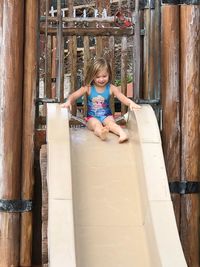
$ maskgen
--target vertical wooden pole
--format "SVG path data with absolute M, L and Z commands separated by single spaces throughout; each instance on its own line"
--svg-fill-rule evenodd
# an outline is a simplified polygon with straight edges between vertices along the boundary
M 134 41 L 133 60 L 135 65 L 135 69 L 133 74 L 134 80 L 134 97 L 135 99 L 139 99 L 140 93 L 140 84 L 141 66 L 141 52 L 140 27 L 140 21 L 139 4 L 139 0 L 136 0 L 135 3 L 135 28 Z
M 85 77 L 89 63 L 90 59 L 90 49 L 89 42 L 89 38 L 88 36 L 84 36 L 83 42 L 84 48 L 84 53 L 83 57 L 84 63 L 84 77 Z
M 115 40 L 114 36 L 107 37 L 105 37 L 103 45 L 108 47 L 108 51 L 109 51 L 107 55 L 106 54 L 107 59 L 109 62 L 111 67 L 112 73 L 112 83 L 115 84 Z M 108 15 L 111 16 L 111 5 L 109 0 L 105 0 L 104 3 L 104 8 L 106 8 L 107 12 Z M 115 107 L 114 96 L 111 96 L 110 101 L 110 107 L 112 111 L 112 114 L 116 113 L 115 112 Z
M 109 61 L 111 66 L 112 72 L 112 83 L 115 84 L 115 40 L 114 36 L 110 36 L 109 41 Z M 113 115 L 115 111 L 115 107 L 114 96 L 111 96 L 110 101 L 110 105 L 112 112 Z
M 24 14 L 24 0 L 12 1 L 0 0 L 0 42 L 1 46 L 0 51 L 0 71 L 1 75 L 0 82 L 0 104 L 1 108 L 0 117 L 0 199 L 11 200 L 15 200 L 20 199 L 21 167 L 21 145 L 22 123 L 22 91 L 23 69 L 23 58 Z M 19 266 L 19 231 L 20 227 L 19 222 L 19 213 L 0 212 L 0 267 Z
M 74 92 L 77 88 L 77 40 L 76 36 L 70 36 L 69 39 L 69 51 L 70 55 L 71 75 L 71 92 Z M 73 8 L 74 2 L 73 0 L 69 0 L 68 3 L 69 13 L 69 17 L 73 17 Z M 72 112 L 75 116 L 76 114 L 76 106 L 74 106 Z
M 161 72 L 160 67 L 161 69 L 161 45 L 160 47 L 161 39 L 161 7 L 160 0 L 155 0 L 154 22 L 154 28 L 152 33 L 154 36 L 154 43 L 152 49 L 153 49 L 153 53 L 154 71 L 155 69 L 153 85 L 154 97 L 156 99 L 160 99 L 160 92 L 161 88 L 160 84 Z
M 57 16 L 58 20 L 57 31 L 57 47 L 56 51 L 57 53 L 56 64 L 57 69 L 56 88 L 56 95 L 58 99 L 58 101 L 63 102 L 64 98 L 64 40 L 62 30 L 62 19 L 61 4 L 61 0 L 58 0 L 57 3 Z
M 51 88 L 52 90 L 51 83 L 51 77 L 52 61 L 52 38 L 51 36 L 47 36 L 47 38 L 45 42 L 46 48 L 46 53 L 45 58 L 47 62 L 46 63 L 45 78 L 46 76 L 46 96 L 47 98 L 51 98 L 52 96 L 52 92 Z
M 145 9 L 144 14 L 145 31 L 144 44 L 144 90 L 143 94 L 145 99 L 150 99 L 154 98 L 154 88 L 156 83 L 155 82 L 155 74 L 158 70 L 155 69 L 155 62 L 157 54 L 157 52 L 159 49 L 159 43 L 155 41 L 155 32 L 159 30 L 155 28 L 155 10 L 153 9 L 149 6 L 148 9 Z
M 56 45 L 56 37 L 54 36 L 50 37 L 52 38 L 52 46 L 51 44 L 52 50 L 52 57 L 51 55 L 52 60 L 51 77 L 52 78 L 51 85 L 51 97 L 54 98 L 56 97 L 56 48 L 57 50 Z
M 182 139 L 181 158 L 181 181 L 199 181 L 199 169 L 200 155 L 199 151 L 200 147 L 199 126 L 200 106 L 200 76 L 199 72 L 200 64 L 200 6 L 190 5 L 182 5 L 180 8 L 180 14 L 181 58 L 181 73 L 180 77 L 181 89 L 181 120 L 182 124 L 181 131 Z M 186 194 L 181 197 L 181 239 L 188 266 L 199 266 L 199 195 L 195 194 Z
M 37 41 L 38 23 L 38 19 L 39 5 L 38 0 L 26 0 L 25 11 L 25 33 L 24 68 L 24 80 L 23 103 L 23 131 L 22 154 L 22 189 L 21 198 L 24 200 L 32 200 L 33 194 L 33 188 L 34 178 L 33 174 L 34 154 L 34 135 L 35 113 L 35 105 L 34 101 L 36 96 L 37 66 Z M 21 232 L 20 255 L 20 266 L 31 266 L 32 248 L 32 212 L 26 212 L 21 214 Z
M 162 90 L 161 94 L 162 98 L 163 116 L 163 126 L 162 133 L 163 147 L 166 166 L 169 182 L 180 180 L 180 113 L 179 115 L 180 107 L 179 84 L 179 5 L 166 5 L 162 6 L 161 41 L 161 67 L 161 86 Z M 172 194 L 172 199 L 175 211 L 176 219 L 178 227 L 180 224 L 180 195 L 176 194 Z
M 48 266 L 48 195 L 47 176 L 47 146 L 43 144 L 40 150 L 40 166 L 41 174 L 42 194 L 42 212 L 41 210 L 42 216 L 42 267 Z
M 126 36 L 122 36 L 121 45 L 121 90 L 124 95 L 127 95 L 127 38 Z M 127 109 L 125 105 L 121 104 L 121 111 L 122 115 L 125 114 Z M 119 0 L 118 4 L 119 10 L 122 8 L 122 2 L 123 1 Z
M 121 90 L 124 95 L 127 95 L 127 69 L 128 65 L 127 60 L 127 37 L 123 36 L 122 38 L 121 47 Z M 127 107 L 123 104 L 121 104 L 121 112 L 123 116 L 126 112 L 127 110 Z
M 84 59 L 84 70 L 83 68 L 84 75 L 84 79 L 86 76 L 87 70 L 89 66 L 90 56 L 90 51 L 89 38 L 88 36 L 84 36 L 83 38 L 84 52 L 83 61 Z M 84 116 L 86 116 L 87 112 L 87 96 L 85 93 L 84 98 Z
M 143 90 L 143 97 L 146 99 L 150 98 L 149 97 L 149 85 L 150 61 L 149 55 L 150 49 L 150 35 L 151 17 L 151 13 L 150 6 L 149 8 L 144 10 L 144 26 L 145 30 L 144 43 L 144 52 L 143 61 L 144 59 L 143 66 L 143 80 L 144 78 L 143 85 L 144 85 Z
M 111 59 L 107 57 L 109 57 L 109 41 L 110 37 L 106 36 L 102 36 L 102 54 L 105 58 L 109 59 Z M 108 16 L 111 16 L 111 14 L 110 1 L 106 0 L 104 0 L 101 8 L 103 13 L 103 9 L 105 9 L 107 13 Z M 108 27 L 111 25 L 108 23 L 102 23 L 102 27 Z
M 45 11 L 45 52 L 44 50 L 45 54 L 44 58 L 45 60 L 45 78 L 44 76 L 45 84 L 45 96 L 48 98 L 52 97 L 51 96 L 51 71 L 50 73 L 51 65 L 51 38 L 52 37 L 48 36 L 48 20 L 47 20 L 49 13 L 49 0 L 46 0 Z
M 96 38 L 96 54 L 98 57 L 102 56 L 103 52 L 103 40 L 101 36 L 97 37 Z M 96 6 L 97 8 L 99 13 L 101 14 L 103 10 L 102 1 L 103 0 L 96 0 Z

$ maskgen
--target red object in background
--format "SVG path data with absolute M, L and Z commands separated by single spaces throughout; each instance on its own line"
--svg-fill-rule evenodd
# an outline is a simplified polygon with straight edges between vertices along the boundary
M 132 17 L 131 12 L 127 11 L 125 11 L 119 10 L 121 11 L 117 11 L 115 14 L 115 23 L 118 27 L 123 28 L 129 27 L 133 26 L 132 19 Z
M 127 86 L 127 95 L 126 96 L 131 98 L 132 96 L 133 98 L 133 94 L 134 86 L 132 82 L 130 83 L 128 83 Z M 117 86 L 117 87 L 121 92 L 121 86 Z

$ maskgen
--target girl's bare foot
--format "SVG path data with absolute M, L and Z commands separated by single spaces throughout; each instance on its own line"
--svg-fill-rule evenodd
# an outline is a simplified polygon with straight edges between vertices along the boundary
M 124 131 L 122 134 L 121 132 L 119 139 L 119 143 L 122 143 L 128 140 L 128 137 L 126 133 Z
M 99 135 L 101 139 L 102 141 L 103 139 L 103 141 L 107 139 L 107 136 L 109 131 L 108 127 L 103 127 L 101 130 L 100 135 Z

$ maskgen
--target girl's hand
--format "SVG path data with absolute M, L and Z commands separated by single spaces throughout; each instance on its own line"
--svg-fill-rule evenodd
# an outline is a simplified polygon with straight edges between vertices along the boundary
M 67 108 L 71 111 L 72 110 L 72 106 L 70 101 L 68 99 L 65 103 L 61 104 L 61 108 Z
M 141 106 L 137 104 L 131 100 L 129 101 L 131 101 L 129 105 L 130 110 L 133 111 L 134 109 L 138 109 L 136 110 L 141 109 Z

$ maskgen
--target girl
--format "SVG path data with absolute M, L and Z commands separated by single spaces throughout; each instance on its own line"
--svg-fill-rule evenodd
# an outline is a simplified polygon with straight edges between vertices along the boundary
M 94 132 L 95 135 L 101 138 L 101 140 L 106 140 L 108 132 L 110 131 L 119 136 L 119 144 L 129 139 L 127 135 L 120 126 L 116 124 L 112 115 L 111 110 L 109 105 L 110 95 L 113 94 L 125 105 L 129 106 L 130 110 L 136 109 L 140 109 L 141 107 L 128 98 L 119 91 L 117 87 L 110 83 L 112 75 L 111 70 L 110 64 L 103 58 L 97 58 L 89 68 L 86 75 L 85 80 L 85 85 L 70 95 L 65 103 L 60 106 L 66 108 L 71 108 L 72 104 L 80 97 L 86 93 L 88 97 L 87 106 L 87 115 L 86 120 L 88 129 Z

